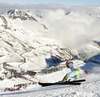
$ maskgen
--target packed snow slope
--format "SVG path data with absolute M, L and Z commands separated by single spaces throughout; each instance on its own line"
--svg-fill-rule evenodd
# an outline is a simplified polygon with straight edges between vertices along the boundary
M 99 6 L 97 7 L 85 7 L 87 8 L 79 7 L 69 7 L 58 9 L 41 9 L 43 10 L 35 9 L 31 11 L 19 10 L 15 9 L 13 10 L 9 10 L 6 14 L 0 14 L 0 96 L 5 97 L 13 97 L 11 96 L 18 97 L 54 97 L 100 97 L 100 69 L 99 71 L 100 65 L 100 26 L 99 28 L 100 22 L 100 8 Z M 4 92 L 4 89 L 8 87 L 12 87 L 17 84 L 27 83 L 32 81 L 36 82 L 40 81 L 41 82 L 56 82 L 62 80 L 66 73 L 68 73 L 71 71 L 67 68 L 65 68 L 65 61 L 70 59 L 80 68 L 81 72 L 81 78 L 85 78 L 86 82 L 83 83 L 79 86 L 59 86 L 41 87 L 40 85 L 36 84 L 29 86 L 26 90 L 11 92 L 10 91 Z M 86 75 L 84 72 L 84 70 L 88 70 L 90 74 Z
M 87 64 L 83 63 L 84 65 L 81 64 L 80 68 L 81 70 L 85 70 L 88 69 L 89 73 L 88 75 L 83 77 L 83 78 L 87 79 L 85 80 L 87 81 L 78 86 L 70 85 L 72 86 L 68 85 L 58 85 L 54 86 L 42 87 L 37 84 L 29 87 L 25 90 L 17 91 L 13 92 L 9 92 L 9 91 L 4 93 L 1 87 L 1 92 L 0 96 L 3 97 L 14 97 L 12 96 L 17 97 L 34 97 L 32 96 L 37 97 L 89 97 L 87 96 L 92 97 L 100 97 L 100 73 L 99 69 L 100 67 L 100 63 L 98 64 L 94 64 L 96 63 L 90 62 L 89 59 Z M 49 74 L 45 74 L 37 75 L 36 78 L 38 78 L 40 81 L 45 82 L 55 82 L 61 80 L 66 73 L 70 72 L 70 70 L 68 69 L 63 69 L 63 70 Z M 7 86 L 8 86 L 7 82 L 12 82 L 14 85 L 14 82 L 18 83 L 18 80 L 15 81 L 14 77 L 13 79 L 9 80 L 11 81 L 5 80 L 6 87 Z M 100 59 L 100 55 L 98 56 L 92 57 L 94 58 L 96 57 Z M 26 81 L 19 79 L 22 83 Z M 81 63 L 83 62 L 78 60 L 79 63 Z M 77 63 L 77 61 L 75 61 L 73 62 Z M 93 59 L 90 61 L 94 61 Z M 3 81 L 2 83 L 4 83 Z M 1 86 L 3 86 L 2 84 Z M 34 81 L 34 78 L 33 79 Z

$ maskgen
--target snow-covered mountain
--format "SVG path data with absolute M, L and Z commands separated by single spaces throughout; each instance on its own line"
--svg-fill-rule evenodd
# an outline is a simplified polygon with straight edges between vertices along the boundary
M 11 87 L 15 84 L 21 83 L 25 83 L 31 81 L 31 79 L 46 82 L 53 82 L 61 80 L 66 73 L 70 72 L 70 70 L 66 70 L 65 65 L 65 60 L 72 59 L 78 67 L 80 67 L 83 72 L 86 68 L 90 73 L 90 77 L 94 76 L 94 78 L 93 79 L 89 79 L 87 75 L 85 77 L 93 89 L 95 83 L 95 85 L 100 85 L 99 78 L 96 77 L 100 74 L 100 73 L 98 69 L 100 63 L 99 59 L 100 49 L 100 33 L 99 35 L 100 29 L 99 27 L 100 23 L 100 8 L 98 7 L 81 8 L 77 7 L 66 7 L 66 9 L 60 8 L 62 9 L 48 9 L 50 10 L 34 9 L 33 11 L 19 10 L 18 9 L 10 10 L 6 13 L 4 14 L 0 14 L 0 81 L 1 79 L 0 84 L 1 88 L 0 91 L 2 91 L 2 88 L 8 87 L 11 86 Z M 78 92 L 74 91 L 79 89 L 79 87 L 75 89 L 71 92 L 72 88 L 65 90 L 64 90 L 65 88 L 64 87 L 54 92 L 58 93 L 56 92 L 60 90 L 65 91 L 63 95 L 64 96 L 66 96 L 65 92 L 69 89 L 71 94 L 68 94 L 67 96 L 81 96 L 82 97 L 82 93 L 86 97 L 87 92 L 84 93 L 84 87 L 88 85 L 88 83 L 84 84 L 80 87 L 82 91 Z M 89 97 L 97 96 L 98 97 L 100 96 L 98 90 L 97 92 L 93 91 L 95 94 L 91 93 Z M 39 96 L 43 95 L 44 97 L 49 96 L 54 96 L 56 95 L 54 94 L 47 95 L 47 94 L 43 92 L 43 93 L 39 95 L 36 93 Z M 47 72 L 52 72 L 52 70 L 57 71 L 57 72 L 49 74 L 46 74 Z M 40 86 L 35 85 L 35 86 L 39 92 L 40 90 Z M 63 94 L 60 92 L 56 96 L 60 96 Z M 87 87 L 86 90 L 89 88 L 92 93 L 92 89 L 90 89 L 90 87 Z M 84 60 L 89 63 L 84 63 L 83 60 Z M 49 69 L 49 71 L 47 70 L 44 71 L 44 69 Z M 35 77 L 32 76 L 36 73 Z M 28 96 L 28 94 L 27 94 L 23 96 Z M 33 90 L 35 88 L 34 87 L 32 87 Z M 31 92 L 31 88 L 30 90 L 29 92 Z M 52 86 L 51 89 L 53 89 Z M 92 80 L 93 82 L 90 81 Z M 51 90 L 50 91 L 52 94 Z
M 1 56 L 0 60 L 1 64 L 4 62 L 21 62 L 25 64 L 19 65 L 21 69 L 26 70 L 33 70 L 42 69 L 53 66 L 58 66 L 56 65 L 55 65 L 54 61 L 58 61 L 58 63 L 67 59 L 72 58 L 72 56 L 79 58 L 85 58 L 85 57 L 95 53 L 99 52 L 99 49 L 95 46 L 88 42 L 93 40 L 91 38 L 95 39 L 96 38 L 98 39 L 98 35 L 97 38 L 96 35 L 93 38 L 94 32 L 88 37 L 84 34 L 90 35 L 87 32 L 87 28 L 88 27 L 84 28 L 85 26 L 83 25 L 87 25 L 90 29 L 95 23 L 93 21 L 97 22 L 97 24 L 99 20 L 98 15 L 99 15 L 98 11 L 93 12 L 93 8 L 88 14 L 86 9 L 82 9 L 83 12 L 80 12 L 80 10 L 77 6 L 75 10 L 75 8 L 68 9 L 67 11 L 65 10 L 60 9 L 56 10 L 46 10 L 41 13 L 41 9 L 40 11 L 38 9 L 38 13 L 40 12 L 40 15 L 42 15 L 42 18 L 37 15 L 36 10 L 35 12 L 22 10 L 21 11 L 17 9 L 11 10 L 10 10 L 6 13 L 0 15 L 0 43 L 1 47 L 0 52 Z M 78 25 L 81 25 L 78 31 L 77 27 Z M 97 29 L 96 33 L 97 35 L 99 31 L 99 29 Z M 80 16 L 80 21 L 76 19 Z M 89 14 L 89 13 L 97 15 L 95 16 Z M 90 19 L 90 22 L 85 20 Z M 84 38 L 81 41 L 80 38 Z M 85 43 L 85 49 L 83 46 Z M 73 47 L 75 51 L 74 53 L 73 51 Z M 82 44 L 81 47 L 78 45 Z M 69 26 L 72 24 L 72 27 Z M 75 30 L 77 31 L 79 32 L 75 32 Z M 75 33 L 75 35 L 71 35 Z M 83 16 L 80 15 L 83 14 Z M 74 41 L 72 42 L 69 41 Z M 77 22 L 77 26 L 76 25 Z
M 52 59 L 51 56 L 53 56 L 56 58 L 61 58 L 58 60 L 63 60 L 65 59 L 67 55 L 65 54 L 64 50 L 59 49 L 62 48 L 61 44 L 54 39 L 47 37 L 46 35 L 48 32 L 48 27 L 44 24 L 43 23 L 39 17 L 38 17 L 30 11 L 25 11 L 13 10 L 9 10 L 6 14 L 2 15 L 0 15 L 0 44 L 1 46 L 0 53 L 2 57 L 1 58 L 1 64 L 4 62 L 24 62 L 24 57 L 26 61 L 26 63 L 22 66 L 20 66 L 24 69 L 29 69 L 33 70 L 35 67 L 35 69 L 39 69 L 40 67 L 45 68 L 45 67 L 49 67 L 47 64 L 46 60 L 50 58 Z

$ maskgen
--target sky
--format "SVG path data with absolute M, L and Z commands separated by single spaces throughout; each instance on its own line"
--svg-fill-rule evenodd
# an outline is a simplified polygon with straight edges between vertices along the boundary
M 80 5 L 78 6 L 85 5 L 100 5 L 100 0 L 0 0 L 0 2 L 9 3 L 10 3 L 14 4 L 12 3 L 17 4 L 15 3 L 20 4 L 40 4 L 43 3 L 41 4 L 55 3 L 69 5 Z

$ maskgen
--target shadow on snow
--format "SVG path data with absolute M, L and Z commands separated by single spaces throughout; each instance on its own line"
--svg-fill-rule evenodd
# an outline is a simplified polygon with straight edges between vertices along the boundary
M 56 57 L 55 56 L 51 56 L 51 58 L 47 59 L 45 59 L 46 62 L 48 66 L 46 67 L 49 68 L 53 66 L 56 67 L 57 66 L 62 62 L 64 61 L 62 61 Z
M 99 54 L 97 55 L 96 55 L 92 57 L 88 60 L 84 60 L 84 61 L 86 64 L 80 68 L 83 70 L 86 70 L 90 72 L 91 73 L 100 73 L 100 71 L 98 71 L 98 68 L 100 68 L 100 54 Z

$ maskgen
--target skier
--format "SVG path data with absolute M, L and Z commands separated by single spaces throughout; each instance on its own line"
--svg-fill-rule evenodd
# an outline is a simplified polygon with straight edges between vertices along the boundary
M 73 80 L 77 80 L 78 77 L 79 79 L 80 75 L 80 71 L 78 67 L 77 69 L 77 67 L 73 62 L 69 61 L 67 61 L 66 64 L 67 67 L 70 68 L 71 72 L 65 75 L 65 76 L 62 81 L 68 81 Z

